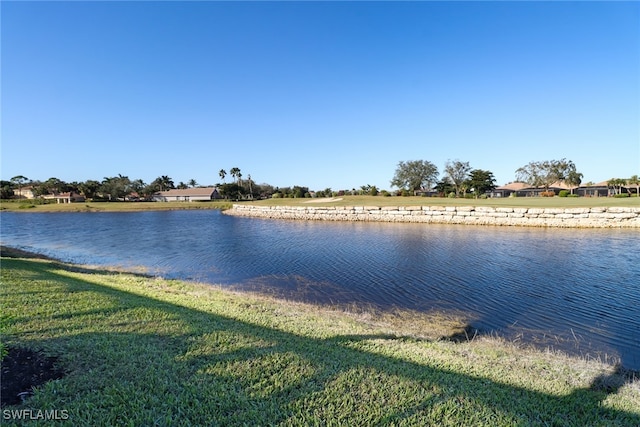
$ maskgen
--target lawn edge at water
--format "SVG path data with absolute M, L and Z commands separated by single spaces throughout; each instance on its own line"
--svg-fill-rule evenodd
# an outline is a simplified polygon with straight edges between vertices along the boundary
M 164 425 L 179 422 L 165 405 L 157 407 L 171 388 L 191 406 L 183 408 L 185 422 L 201 419 L 233 425 L 255 420 L 257 424 L 318 422 L 330 415 L 334 419 L 383 422 L 393 415 L 410 425 L 439 424 L 509 425 L 509 421 L 551 423 L 576 415 L 567 424 L 606 425 L 612 416 L 620 426 L 640 422 L 640 380 L 601 361 L 570 357 L 558 352 L 542 351 L 493 337 L 465 336 L 452 318 L 398 312 L 388 316 L 340 307 L 323 307 L 226 290 L 219 287 L 88 268 L 49 260 L 26 259 L 21 252 L 12 254 L 21 258 L 2 258 L 2 342 L 12 347 L 25 347 L 58 357 L 67 376 L 39 388 L 34 397 L 18 408 L 38 410 L 65 409 L 70 415 L 69 424 L 146 424 L 159 418 Z M 237 409 L 212 415 L 209 400 Z M 442 318 L 452 323 L 428 335 L 418 333 L 433 328 Z M 345 394 L 359 397 L 352 408 L 344 401 Z M 314 374 L 312 368 L 325 364 L 326 375 Z M 423 377 L 416 379 L 402 377 L 405 369 Z M 414 402 L 416 392 L 430 394 L 421 401 Z M 123 355 L 134 368 L 122 363 Z M 176 373 L 176 378 L 166 377 L 166 372 Z M 218 396 L 222 385 L 227 396 Z M 252 412 L 252 405 L 259 405 L 260 411 Z M 216 323 L 225 325 L 213 332 Z M 446 339 L 447 335 L 463 339 Z
M 46 203 L 42 204 L 36 203 L 32 200 L 27 199 L 19 201 L 2 201 L 0 204 L 0 212 L 48 213 L 63 212 L 133 212 L 156 211 L 181 210 L 223 210 L 231 208 L 232 203 L 225 201 L 172 202 L 93 202 L 71 203 Z

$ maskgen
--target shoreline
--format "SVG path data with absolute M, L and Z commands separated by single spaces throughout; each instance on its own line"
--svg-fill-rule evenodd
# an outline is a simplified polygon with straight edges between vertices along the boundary
M 460 206 L 311 206 L 265 206 L 233 204 L 231 209 L 221 211 L 227 215 L 273 219 L 332 221 L 393 222 L 409 223 L 505 226 L 567 228 L 627 228 L 636 229 L 640 228 L 640 207 L 605 207 L 559 208 Z
M 127 275 L 152 280 L 171 281 L 199 287 L 203 286 L 212 290 L 228 292 L 235 295 L 241 295 L 251 298 L 265 298 L 285 305 L 314 307 L 319 311 L 345 311 L 366 318 L 377 323 L 382 319 L 398 328 L 396 332 L 410 336 L 424 338 L 420 322 L 412 324 L 415 320 L 429 318 L 436 322 L 428 325 L 429 334 L 439 330 L 442 337 L 455 342 L 473 340 L 477 337 L 498 339 L 511 344 L 518 342 L 525 347 L 535 351 L 550 351 L 573 358 L 584 358 L 588 353 L 568 350 L 560 336 L 554 336 L 555 345 L 542 345 L 534 339 L 514 340 L 506 335 L 487 333 L 476 328 L 463 312 L 454 310 L 422 312 L 397 307 L 381 308 L 373 305 L 353 303 L 341 304 L 328 304 L 301 300 L 258 290 L 221 287 L 213 283 L 193 281 L 186 279 L 165 279 L 162 275 L 149 274 L 129 269 L 122 269 L 111 266 L 100 266 L 88 264 L 79 264 L 36 252 L 25 250 L 2 244 L 0 248 L 0 257 L 5 258 L 42 261 L 56 264 L 70 271 L 94 275 Z M 616 356 L 603 353 L 606 364 L 617 366 L 627 372 L 640 378 L 640 369 L 622 365 Z
M 0 245 L 0 257 L 15 258 L 36 259 L 40 259 L 50 261 L 59 262 L 63 262 L 65 261 L 34 252 L 24 250 L 9 246 L 4 245 Z
M 637 373 L 592 357 L 572 357 L 560 352 L 541 350 L 489 336 L 448 336 L 447 332 L 434 332 L 428 322 L 438 323 L 438 318 L 408 318 L 403 325 L 395 325 L 396 316 L 383 317 L 250 295 L 241 298 L 235 293 L 188 282 L 84 271 L 63 263 L 52 268 L 50 261 L 6 260 L 2 270 L 5 299 L 4 345 L 11 349 L 27 349 L 55 360 L 63 378 L 38 386 L 23 405 L 36 410 L 62 408 L 69 419 L 64 425 L 115 423 L 125 412 L 131 424 L 152 425 L 160 416 L 170 424 L 184 422 L 198 424 L 321 424 L 328 419 L 353 421 L 358 424 L 384 424 L 394 417 L 409 413 L 412 418 L 400 418 L 409 425 L 441 425 L 446 410 L 445 425 L 502 425 L 573 422 L 582 425 L 602 424 L 639 425 L 640 387 Z M 406 331 L 405 326 L 434 334 L 425 338 Z M 172 405 L 160 404 L 173 395 Z M 6 425 L 21 425 L 18 419 Z
M 50 203 L 40 204 L 27 201 L 13 201 L 0 203 L 0 212 L 29 213 L 99 213 L 103 212 L 114 213 L 141 212 L 183 210 L 223 210 L 231 207 L 231 203 L 226 201 L 180 202 L 95 202 L 73 203 L 64 203 L 60 204 Z

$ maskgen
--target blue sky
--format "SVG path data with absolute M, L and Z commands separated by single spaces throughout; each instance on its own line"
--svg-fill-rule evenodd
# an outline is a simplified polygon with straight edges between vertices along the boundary
M 368 184 L 388 190 L 398 161 L 430 160 L 442 171 L 447 159 L 469 161 L 472 167 L 493 171 L 499 185 L 515 180 L 515 170 L 531 161 L 566 158 L 573 160 L 587 182 L 640 174 L 640 2 L 629 2 L 35 2 L 1 2 L 1 107 L 1 178 L 7 180 L 18 174 L 37 181 L 53 177 L 72 182 L 122 175 L 148 182 L 166 174 L 176 182 L 194 179 L 200 184 L 216 184 L 219 170 L 239 167 L 244 177 L 278 186 L 302 185 L 315 189 L 348 189 Z

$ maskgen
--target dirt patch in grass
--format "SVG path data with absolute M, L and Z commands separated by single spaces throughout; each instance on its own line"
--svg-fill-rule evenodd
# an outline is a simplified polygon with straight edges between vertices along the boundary
M 1 375 L 0 406 L 15 405 L 21 403 L 33 393 L 33 388 L 41 385 L 51 380 L 63 378 L 65 372 L 56 367 L 57 358 L 53 357 L 48 357 L 40 352 L 22 348 L 9 348 L 7 353 L 2 360 L 1 367 Z

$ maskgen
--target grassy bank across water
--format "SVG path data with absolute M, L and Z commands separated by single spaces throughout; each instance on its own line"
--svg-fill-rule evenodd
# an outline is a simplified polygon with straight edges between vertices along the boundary
M 334 198 L 316 199 L 302 198 L 270 199 L 239 202 L 264 206 L 396 206 L 469 206 L 500 207 L 557 208 L 606 207 L 640 207 L 640 198 L 584 197 L 576 198 L 562 197 L 533 197 L 474 199 L 441 198 L 435 197 L 413 197 L 353 196 L 343 196 Z M 208 209 L 230 209 L 235 202 L 228 201 L 194 202 L 91 202 L 58 204 L 54 203 L 39 204 L 30 199 L 20 201 L 1 201 L 0 206 L 0 211 L 27 212 L 129 212 L 155 210 Z
M 93 202 L 71 203 L 37 203 L 33 200 L 22 200 L 20 201 L 3 201 L 0 204 L 0 210 L 4 211 L 21 212 L 131 212 L 161 210 L 185 210 L 208 209 L 227 209 L 232 206 L 232 202 L 220 201 L 188 202 Z
M 381 207 L 388 206 L 466 206 L 528 208 L 555 208 L 608 207 L 640 207 L 640 198 L 635 197 L 625 198 L 601 197 L 513 197 L 478 199 L 431 197 L 405 197 L 395 196 L 391 197 L 375 196 L 343 196 L 339 197 L 319 199 L 283 198 L 269 199 L 251 202 L 253 204 L 267 206 L 377 206 Z
M 494 338 L 449 339 L 460 335 L 465 323 L 441 314 L 394 313 L 381 314 L 302 304 L 254 295 L 236 293 L 212 286 L 86 268 L 47 260 L 2 257 L 0 337 L 4 347 L 34 349 L 56 358 L 56 367 L 64 371 L 64 377 L 43 384 L 22 404 L 2 407 L 3 425 L 25 425 L 14 416 L 57 410 L 62 425 L 85 426 L 144 425 L 483 425 L 491 426 L 536 425 L 640 425 L 640 381 L 606 364 L 523 347 Z

